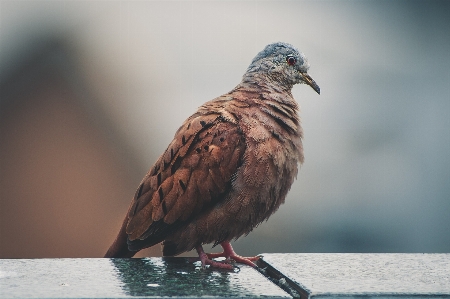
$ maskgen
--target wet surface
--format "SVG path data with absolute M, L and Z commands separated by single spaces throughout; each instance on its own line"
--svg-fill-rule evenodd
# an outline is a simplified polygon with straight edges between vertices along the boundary
M 141 259 L 26 259 L 16 260 L 10 259 L 0 260 L 0 298 L 93 298 L 174 297 L 195 298 L 199 297 L 230 298 L 291 298 L 288 294 L 268 280 L 257 271 L 250 267 L 241 265 L 234 271 L 205 269 L 201 269 L 198 263 L 189 262 L 187 258 L 143 258 Z
M 390 298 L 450 298 L 450 254 L 337 254 L 312 254 L 262 254 L 263 258 L 258 265 L 263 267 L 267 266 L 267 272 L 282 283 L 289 284 L 304 298 L 348 298 L 361 297 L 368 298 L 375 297 L 379 299 Z
M 170 297 L 197 298 L 201 297 L 220 298 L 287 298 L 296 297 L 316 299 L 323 298 L 375 298 L 379 299 L 406 298 L 422 299 L 427 298 L 450 298 L 450 254 L 263 254 L 263 258 L 258 263 L 267 278 L 251 267 L 240 265 L 234 271 L 211 269 L 201 269 L 199 262 L 192 263 L 186 258 L 97 259 L 0 259 L 0 298 L 159 298 Z

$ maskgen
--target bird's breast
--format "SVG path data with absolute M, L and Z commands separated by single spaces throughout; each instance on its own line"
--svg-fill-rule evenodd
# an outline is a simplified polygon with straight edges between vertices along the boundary
M 246 147 L 243 157 L 243 162 L 236 175 L 228 207 L 238 222 L 242 222 L 242 227 L 246 227 L 249 231 L 276 211 L 283 202 L 297 174 L 299 162 L 303 160 L 301 137 L 301 128 L 294 130 L 259 109 L 255 109 L 247 114 L 240 118 L 239 124 L 245 137 Z

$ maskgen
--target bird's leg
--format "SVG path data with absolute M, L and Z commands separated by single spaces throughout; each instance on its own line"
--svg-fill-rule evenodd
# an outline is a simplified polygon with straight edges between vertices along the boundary
M 204 270 L 206 265 L 210 265 L 211 267 L 218 268 L 233 270 L 235 268 L 231 265 L 226 263 L 217 262 L 212 260 L 204 251 L 201 245 L 196 247 L 197 252 L 202 265 L 202 267 Z
M 256 266 L 253 262 L 253 261 L 257 261 L 260 257 L 259 256 L 251 257 L 243 257 L 237 254 L 236 254 L 231 245 L 228 241 L 223 241 L 225 242 L 220 243 L 224 251 L 221 253 L 214 253 L 206 254 L 208 259 L 210 259 L 220 257 L 225 257 L 227 261 L 230 261 L 230 259 L 234 260 L 235 262 L 245 264 L 250 266 L 256 268 Z

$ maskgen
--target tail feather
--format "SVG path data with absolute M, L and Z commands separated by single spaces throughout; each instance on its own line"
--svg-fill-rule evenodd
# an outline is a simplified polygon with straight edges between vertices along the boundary
M 136 251 L 131 251 L 128 249 L 126 228 L 128 221 L 128 217 L 126 216 L 124 220 L 121 228 L 115 240 L 106 253 L 104 257 L 107 258 L 117 258 L 132 257 L 138 252 Z

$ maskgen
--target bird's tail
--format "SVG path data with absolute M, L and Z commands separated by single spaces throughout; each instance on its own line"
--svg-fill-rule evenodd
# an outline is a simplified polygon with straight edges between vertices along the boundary
M 128 221 L 128 217 L 126 216 L 124 220 L 121 228 L 115 240 L 106 253 L 104 257 L 107 258 L 117 258 L 130 257 L 134 256 L 137 252 L 138 251 L 131 251 L 128 249 L 127 238 L 126 228 Z

